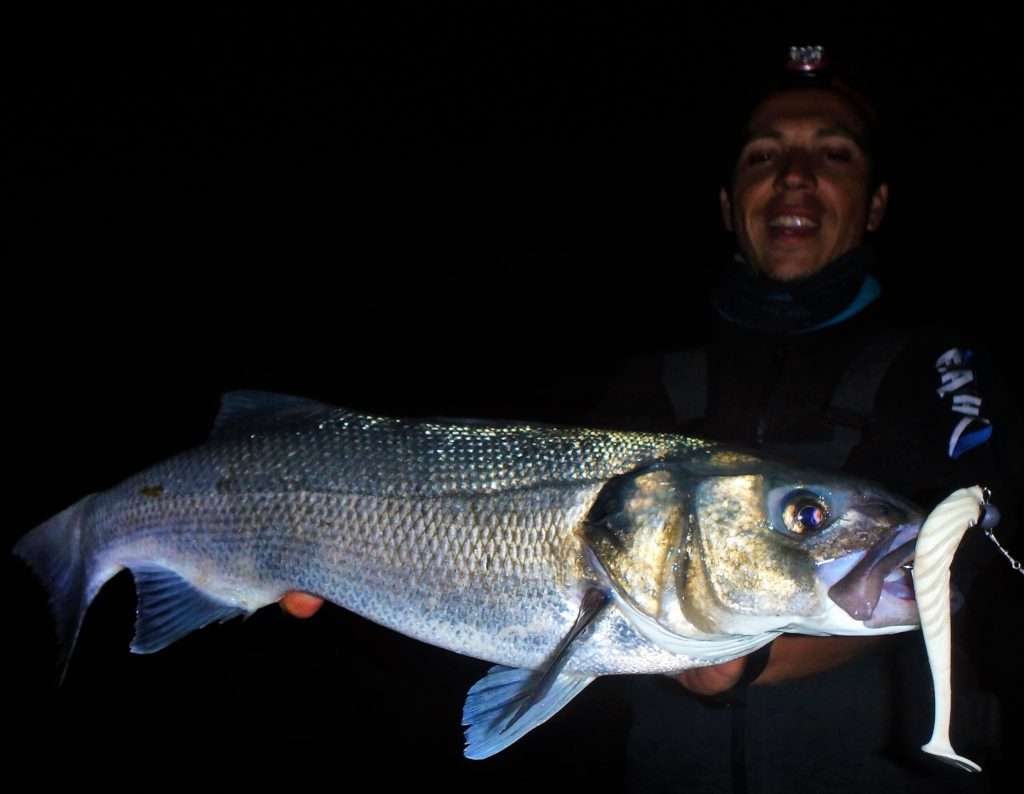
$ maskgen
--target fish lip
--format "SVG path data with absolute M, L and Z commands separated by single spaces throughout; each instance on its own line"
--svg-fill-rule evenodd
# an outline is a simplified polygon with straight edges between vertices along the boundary
M 906 571 L 893 577 L 894 572 L 913 563 L 919 524 L 902 526 L 867 550 L 858 562 L 828 590 L 828 597 L 854 620 L 867 621 L 871 619 L 883 594 L 907 602 L 915 601 L 912 581 Z

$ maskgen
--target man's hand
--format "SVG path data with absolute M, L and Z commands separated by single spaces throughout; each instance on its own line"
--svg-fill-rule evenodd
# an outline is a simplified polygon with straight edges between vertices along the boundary
M 696 694 L 704 696 L 714 696 L 729 690 L 737 684 L 746 666 L 746 658 L 742 657 L 731 661 L 711 666 L 687 669 L 676 677 L 684 687 Z
M 767 668 L 751 683 L 758 684 L 772 684 L 804 677 L 835 668 L 868 650 L 882 639 L 877 636 L 853 637 L 814 637 L 798 635 L 785 635 L 773 641 Z M 676 676 L 682 685 L 696 694 L 706 696 L 717 695 L 727 691 L 737 684 L 746 666 L 746 658 L 740 658 L 721 664 L 687 670 Z
M 282 609 L 289 614 L 298 618 L 308 618 L 315 614 L 323 604 L 323 599 L 304 592 L 296 591 L 290 591 L 283 596 L 279 603 Z

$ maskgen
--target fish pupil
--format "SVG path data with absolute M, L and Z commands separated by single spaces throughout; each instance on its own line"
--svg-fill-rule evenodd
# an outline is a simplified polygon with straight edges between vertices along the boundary
M 821 507 L 817 505 L 809 505 L 802 506 L 798 511 L 797 517 L 800 524 L 807 529 L 817 529 L 823 521 L 823 512 Z

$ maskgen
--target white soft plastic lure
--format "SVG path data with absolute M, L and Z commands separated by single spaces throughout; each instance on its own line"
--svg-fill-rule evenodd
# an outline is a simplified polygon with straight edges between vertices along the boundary
M 978 523 L 986 500 L 982 488 L 976 486 L 957 490 L 939 504 L 930 514 L 922 526 L 917 539 L 913 571 L 914 584 L 921 625 L 932 674 L 935 697 L 935 715 L 932 737 L 921 749 L 966 770 L 976 772 L 982 770 L 979 765 L 955 752 L 950 743 L 949 732 L 951 705 L 951 626 L 950 603 L 950 566 L 963 534 Z

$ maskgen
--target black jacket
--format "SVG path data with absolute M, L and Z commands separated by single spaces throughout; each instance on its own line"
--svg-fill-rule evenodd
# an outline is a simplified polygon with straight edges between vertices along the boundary
M 835 467 L 874 480 L 929 509 L 958 486 L 988 485 L 1009 519 L 997 534 L 1011 535 L 1016 498 L 1012 438 L 1020 438 L 1012 405 L 993 379 L 990 363 L 978 347 L 958 334 L 934 327 L 901 333 L 885 323 L 883 306 L 876 303 L 844 323 L 805 334 L 774 335 L 754 333 L 720 319 L 713 343 L 698 353 L 671 351 L 630 360 L 591 419 L 598 423 L 636 429 L 684 432 L 758 450 L 762 454 Z M 973 588 L 981 573 L 999 571 L 998 582 L 1007 583 L 1003 562 L 980 531 L 968 535 L 954 565 L 957 584 L 967 597 L 954 628 L 958 648 L 953 735 L 956 748 L 989 769 L 979 777 L 948 769 L 923 756 L 918 747 L 931 735 L 932 701 L 926 656 L 918 632 L 886 639 L 879 650 L 834 671 L 772 687 L 752 687 L 744 695 L 743 721 L 736 724 L 737 705 L 700 701 L 671 680 L 639 677 L 624 682 L 634 714 L 627 767 L 627 789 L 639 791 L 859 792 L 890 782 L 902 791 L 991 791 L 1000 756 L 999 703 L 991 689 L 1012 649 L 997 651 L 1007 632 L 992 601 L 1003 603 L 986 576 L 983 588 Z M 849 410 L 849 392 L 860 392 L 859 409 Z M 854 443 L 836 447 L 839 436 Z

